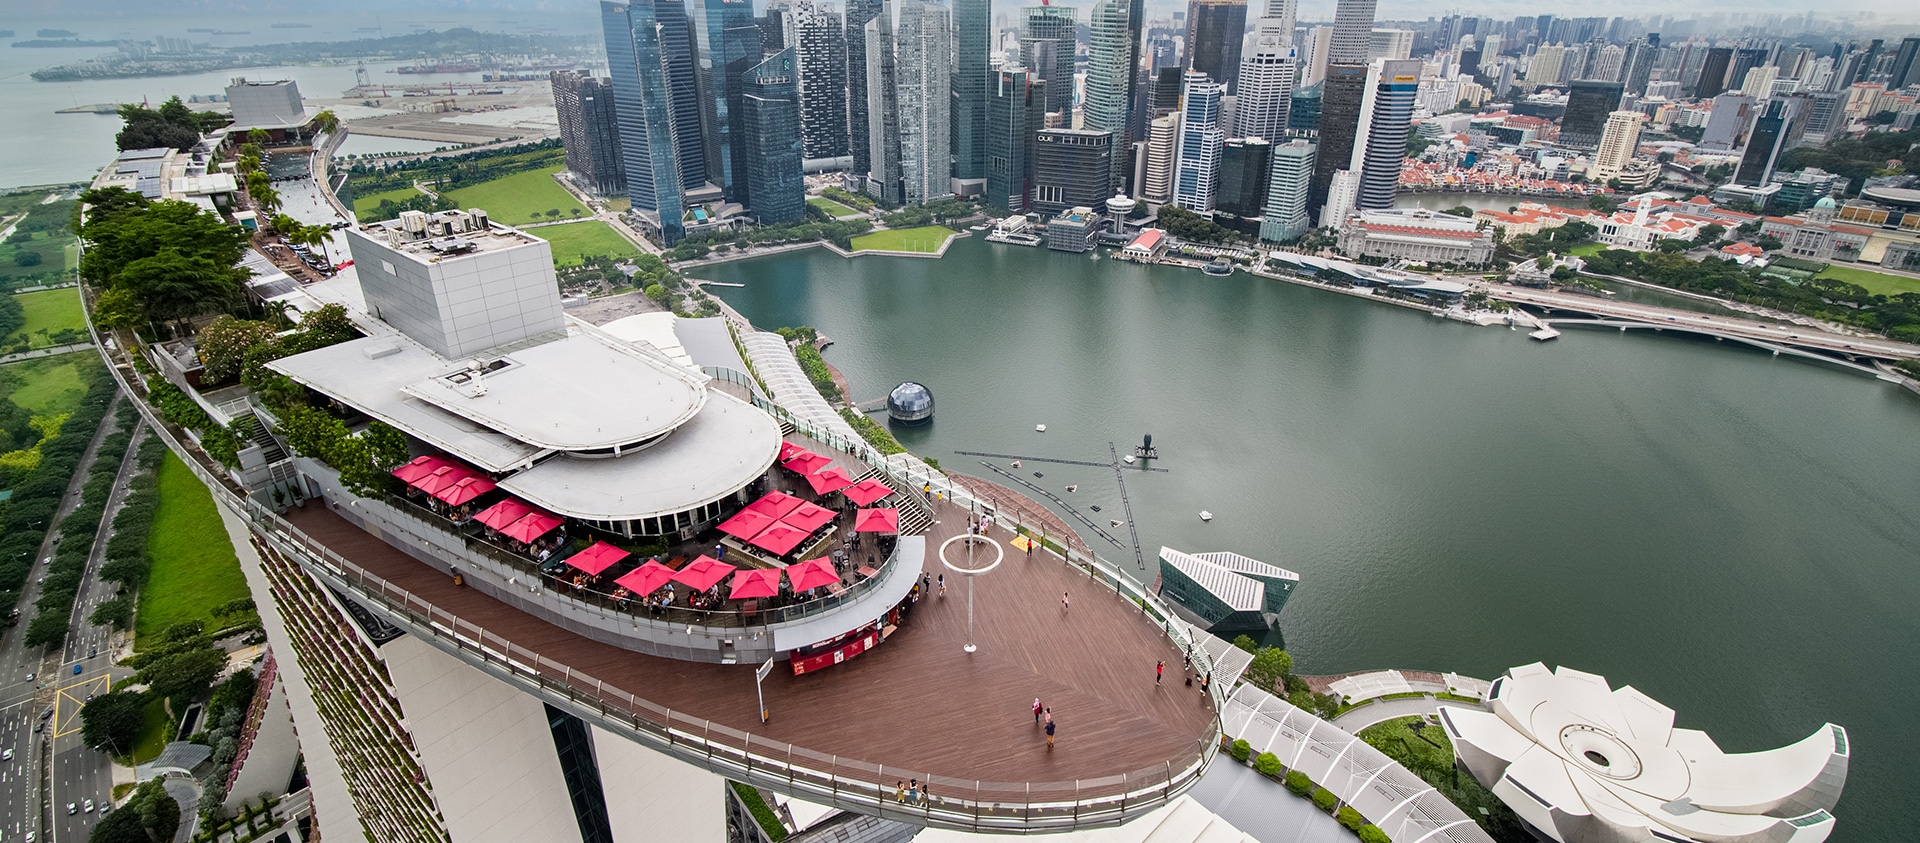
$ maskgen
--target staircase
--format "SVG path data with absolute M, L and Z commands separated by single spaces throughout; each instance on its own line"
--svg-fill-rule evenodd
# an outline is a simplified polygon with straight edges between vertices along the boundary
M 251 412 L 247 412 L 234 418 L 232 425 L 236 433 L 242 435 L 249 443 L 260 448 L 263 461 L 269 465 L 285 460 L 288 456 L 277 440 L 270 434 L 265 424 L 261 423 L 257 416 Z
M 934 521 L 930 505 L 925 499 L 921 489 L 903 488 L 901 483 L 886 475 L 877 468 L 872 467 L 855 479 L 856 483 L 869 479 L 876 479 L 894 489 L 899 513 L 899 535 L 917 535 L 928 532 Z

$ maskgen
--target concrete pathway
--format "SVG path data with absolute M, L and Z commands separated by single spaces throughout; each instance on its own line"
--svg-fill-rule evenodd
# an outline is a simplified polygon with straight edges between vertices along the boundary
M 18 353 L 0 356 L 0 364 L 10 363 L 37 358 L 53 356 L 89 349 L 93 347 L 91 343 L 77 343 L 65 345 L 41 348 Z
M 1405 717 L 1431 715 L 1437 712 L 1439 701 L 1433 694 L 1417 698 L 1403 698 L 1387 700 L 1379 700 L 1348 710 L 1329 721 L 1343 730 L 1356 735 L 1367 727 L 1398 718 Z

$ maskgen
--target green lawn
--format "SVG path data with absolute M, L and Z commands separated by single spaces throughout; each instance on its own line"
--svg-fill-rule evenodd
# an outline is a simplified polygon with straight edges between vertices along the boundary
M 1920 293 L 1920 279 L 1886 274 L 1857 268 L 1832 265 L 1815 277 L 1836 279 L 1862 287 L 1874 294 L 1890 296 L 1908 292 Z
M 383 200 L 391 200 L 397 202 L 408 200 L 420 195 L 418 191 L 411 187 L 397 189 L 363 195 L 356 195 L 353 202 L 353 209 L 356 215 L 364 214 L 377 209 Z
M 148 703 L 144 711 L 144 721 L 132 753 L 132 757 L 135 763 L 144 763 L 157 757 L 165 747 L 173 718 L 166 710 L 164 698 L 155 696 Z
M 1570 249 L 1568 253 L 1574 256 L 1587 257 L 1592 257 L 1609 248 L 1606 244 L 1595 242 L 1586 242 L 1578 245 Z
M 250 594 L 236 556 L 209 491 L 176 456 L 169 452 L 160 466 L 157 481 L 159 498 L 147 547 L 151 562 L 149 581 L 139 594 L 136 612 L 136 649 L 172 624 L 198 619 L 211 630 L 217 628 L 211 609 Z
M 823 211 L 832 216 L 838 217 L 858 215 L 862 212 L 832 200 L 820 197 L 811 197 L 807 199 L 807 204 Z
M 953 231 L 945 227 L 931 225 L 912 228 L 878 231 L 852 238 L 851 243 L 854 251 L 873 250 L 933 253 L 938 251 L 945 240 Z
M 85 376 L 93 367 L 100 365 L 100 358 L 91 352 L 78 352 L 50 357 L 37 358 L 9 364 L 3 368 L 11 380 L 18 378 L 18 383 L 10 397 L 18 405 L 37 415 L 51 415 L 72 411 L 86 395 Z
M 554 264 L 560 266 L 581 264 L 585 256 L 606 256 L 616 258 L 638 257 L 639 250 L 607 224 L 597 220 L 582 222 L 540 227 L 528 233 L 550 242 Z
M 85 331 L 85 318 L 77 289 L 68 288 L 17 294 L 13 297 L 21 304 L 27 320 L 19 334 L 24 334 L 31 345 L 40 346 L 49 344 L 48 339 L 37 334 L 44 329 L 50 333 L 65 330 Z M 19 340 L 11 338 L 3 343 L 10 346 Z
M 477 207 L 487 211 L 491 219 L 511 225 L 537 221 L 569 218 L 571 209 L 579 209 L 584 216 L 588 210 L 552 179 L 551 174 L 565 168 L 563 163 L 541 169 L 524 172 L 450 191 L 445 195 L 461 209 Z M 557 208 L 560 216 L 550 217 L 544 212 Z

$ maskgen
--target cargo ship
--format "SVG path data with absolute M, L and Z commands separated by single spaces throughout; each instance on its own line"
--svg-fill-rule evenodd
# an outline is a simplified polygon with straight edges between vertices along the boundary
M 477 72 L 482 69 L 480 63 L 442 63 L 440 64 L 424 64 L 403 66 L 396 68 L 394 72 L 402 74 L 441 74 Z

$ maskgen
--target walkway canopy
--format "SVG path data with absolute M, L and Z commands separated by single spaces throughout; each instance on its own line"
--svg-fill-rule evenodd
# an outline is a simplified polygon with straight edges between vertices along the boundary
M 752 512 L 767 516 L 771 519 L 780 520 L 805 502 L 801 499 L 777 490 L 769 493 L 745 507 L 745 511 Z
M 843 490 L 843 494 L 854 503 L 859 506 L 868 506 L 894 493 L 893 489 L 876 479 L 869 478 Z
M 588 574 L 596 576 L 631 555 L 628 551 L 602 541 L 596 541 L 593 545 L 566 560 L 567 564 Z
M 796 592 L 804 591 L 823 586 L 838 584 L 840 580 L 839 574 L 827 558 L 823 557 L 801 562 L 785 569 L 789 581 Z
M 422 455 L 391 471 L 392 475 L 408 485 L 412 485 L 414 481 L 442 467 L 453 465 L 449 460 L 435 455 Z
M 899 514 L 897 509 L 887 508 L 861 509 L 856 516 L 854 528 L 855 532 L 890 533 L 899 533 Z
M 488 477 L 475 473 L 441 489 L 432 496 L 450 505 L 459 506 L 467 503 L 493 490 L 497 484 Z
M 780 519 L 782 523 L 810 534 L 832 522 L 837 517 L 835 512 L 810 503 L 802 502 L 794 510 Z
M 475 521 L 495 530 L 503 530 L 521 518 L 535 511 L 531 505 L 514 498 L 507 498 L 482 511 L 473 517 Z
M 816 494 L 825 494 L 849 487 L 854 484 L 852 479 L 842 468 L 834 467 L 816 474 L 808 474 L 805 478 Z
M 505 535 L 518 541 L 529 543 L 534 541 L 562 525 L 564 520 L 552 514 L 534 510 L 500 531 Z
M 802 451 L 799 455 L 782 463 L 782 467 L 803 475 L 810 475 L 831 464 L 831 459 L 811 452 Z
M 717 529 L 726 534 L 745 541 L 749 541 L 777 522 L 775 517 L 746 509 L 718 525 Z
M 781 569 L 748 569 L 736 572 L 733 577 L 730 599 L 740 599 L 772 597 L 778 595 Z
M 650 561 L 614 581 L 618 585 L 624 587 L 637 594 L 646 595 L 658 590 L 673 579 L 674 571 L 656 561 Z
M 747 543 L 778 555 L 784 555 L 791 552 L 805 540 L 810 533 L 783 523 L 776 523 L 751 539 Z
M 737 568 L 704 555 L 672 574 L 672 580 L 686 585 L 697 590 L 704 590 L 710 588 L 724 579 Z

